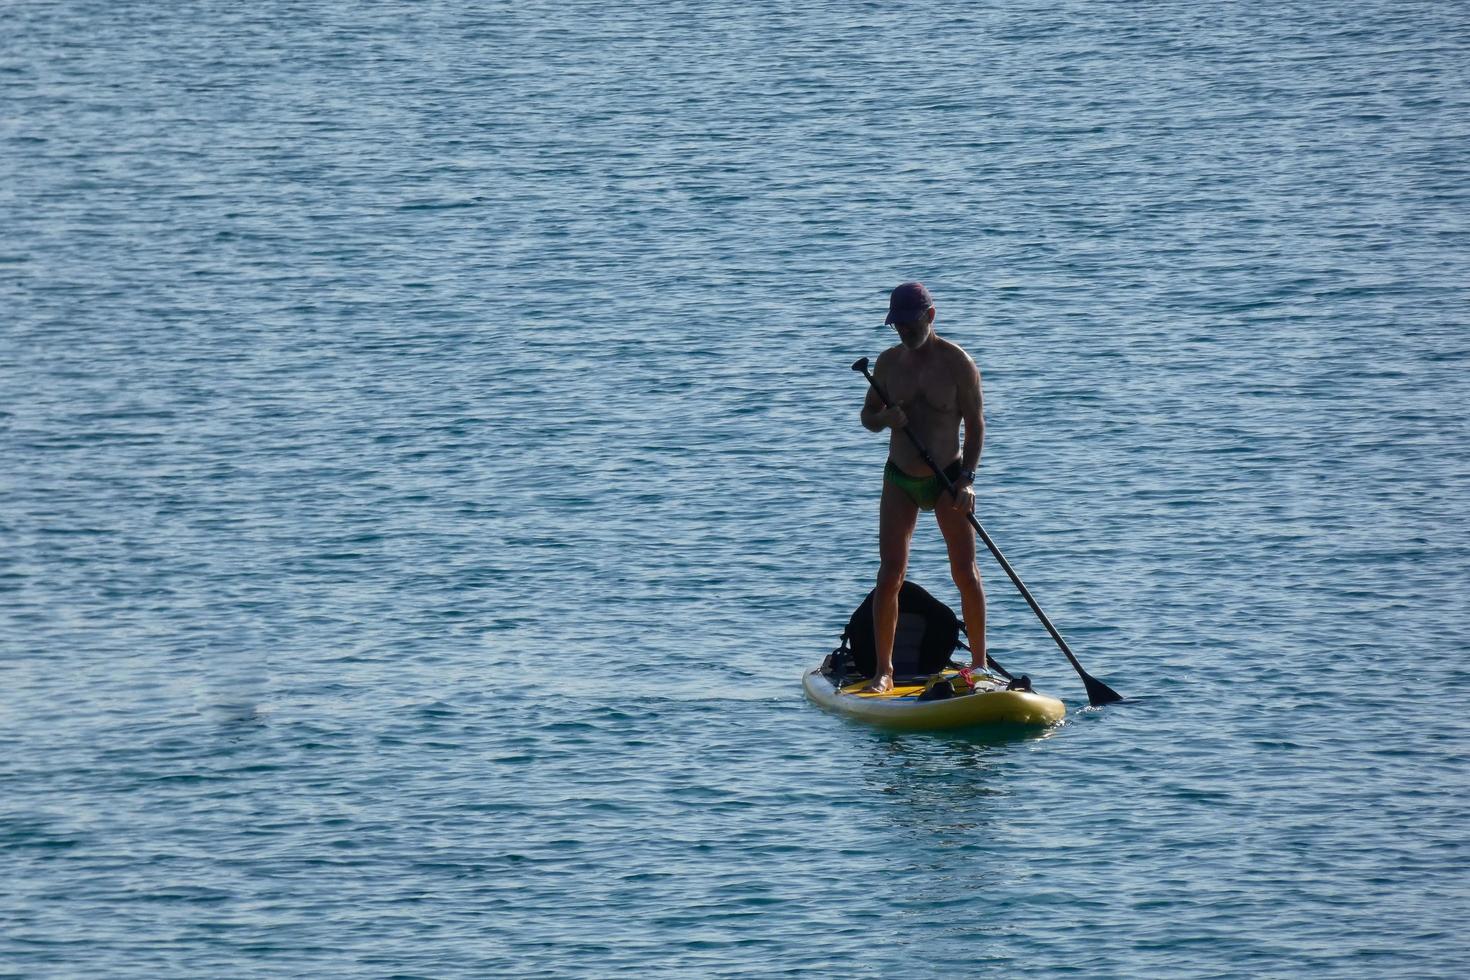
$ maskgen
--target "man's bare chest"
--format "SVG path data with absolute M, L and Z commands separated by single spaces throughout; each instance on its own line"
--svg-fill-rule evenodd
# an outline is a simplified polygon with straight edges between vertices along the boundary
M 950 415 L 958 413 L 958 388 L 950 372 L 940 363 L 921 367 L 895 370 L 890 381 L 890 398 L 902 403 L 909 409 L 927 410 L 936 415 Z

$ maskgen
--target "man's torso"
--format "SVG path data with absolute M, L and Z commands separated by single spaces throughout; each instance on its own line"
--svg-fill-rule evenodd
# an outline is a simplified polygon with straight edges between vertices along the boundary
M 908 427 L 927 449 L 940 467 L 946 466 L 959 456 L 959 439 L 961 415 L 959 382 L 965 375 L 960 369 L 969 358 L 958 346 L 934 335 L 925 347 L 934 346 L 932 351 L 912 352 L 900 345 L 888 350 L 880 360 L 883 377 L 878 378 L 891 403 L 901 403 L 908 420 Z M 907 437 L 895 429 L 890 436 L 890 458 L 904 472 L 914 476 L 923 476 L 932 473 Z

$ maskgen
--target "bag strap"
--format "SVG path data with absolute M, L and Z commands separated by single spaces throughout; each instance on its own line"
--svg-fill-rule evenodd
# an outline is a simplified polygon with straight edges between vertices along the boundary
M 828 656 L 826 664 L 834 686 L 839 689 L 844 685 L 848 667 L 852 660 L 849 642 L 850 631 L 845 627 L 842 634 L 840 644 Z

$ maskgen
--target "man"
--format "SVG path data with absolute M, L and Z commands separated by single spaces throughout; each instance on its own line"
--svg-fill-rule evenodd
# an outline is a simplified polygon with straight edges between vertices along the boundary
M 871 387 L 861 411 L 862 424 L 871 431 L 891 430 L 880 505 L 879 528 L 880 563 L 874 599 L 877 671 L 866 691 L 878 693 L 893 689 L 893 643 L 899 611 L 898 596 L 905 577 L 911 539 L 920 510 L 933 510 L 948 550 L 952 577 L 958 588 L 972 652 L 972 666 L 986 665 L 985 597 L 976 561 L 976 538 L 967 517 L 974 509 L 973 477 L 981 455 L 984 429 L 980 372 L 964 350 L 933 332 L 936 310 L 929 291 L 919 282 L 904 282 L 892 291 L 886 323 L 896 328 L 901 342 L 880 354 L 872 373 L 892 405 L 887 409 Z M 950 495 L 902 431 L 908 427 L 950 478 L 956 492 Z

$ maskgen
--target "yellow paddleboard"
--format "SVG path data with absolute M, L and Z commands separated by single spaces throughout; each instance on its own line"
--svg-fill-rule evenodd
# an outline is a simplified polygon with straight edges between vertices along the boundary
M 1060 700 L 1031 691 L 1007 691 L 1003 681 L 989 675 L 975 673 L 975 690 L 939 700 L 919 700 L 925 685 L 915 684 L 900 686 L 882 694 L 861 693 L 869 680 L 861 679 L 837 687 L 818 667 L 804 674 L 803 685 L 808 698 L 825 709 L 885 728 L 905 730 L 935 730 L 979 726 L 1010 726 L 1043 728 L 1059 723 L 1065 715 L 1065 706 Z M 946 669 L 944 679 L 954 678 L 959 672 Z

